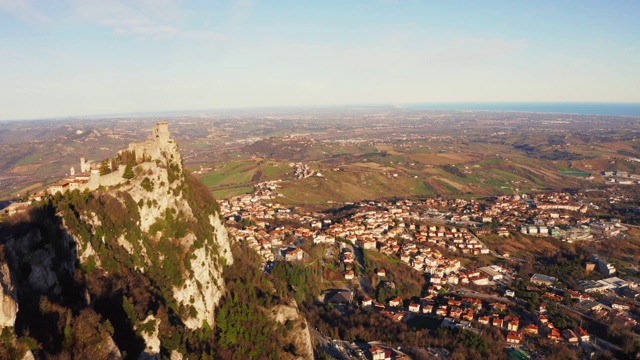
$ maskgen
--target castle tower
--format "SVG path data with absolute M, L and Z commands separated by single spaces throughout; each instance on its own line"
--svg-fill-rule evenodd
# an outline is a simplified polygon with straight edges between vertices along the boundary
M 75 168 L 72 166 L 70 169 L 70 175 L 73 176 L 75 175 Z
M 80 172 L 83 173 L 90 171 L 90 163 L 86 161 L 84 157 L 81 157 L 80 160 Z
M 153 139 L 159 147 L 166 147 L 170 139 L 170 136 L 168 128 L 168 122 L 162 121 L 157 123 L 153 130 Z

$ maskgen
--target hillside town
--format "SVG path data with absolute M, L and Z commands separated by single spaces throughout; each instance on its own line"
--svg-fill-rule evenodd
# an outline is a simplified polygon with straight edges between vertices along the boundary
M 615 218 L 597 216 L 598 205 L 588 202 L 581 193 L 541 192 L 504 195 L 480 200 L 442 197 L 417 199 L 375 200 L 337 204 L 337 211 L 314 211 L 301 207 L 291 207 L 281 204 L 280 180 L 255 183 L 253 193 L 220 200 L 221 213 L 231 234 L 241 245 L 258 253 L 263 261 L 262 268 L 267 273 L 276 262 L 303 263 L 319 260 L 328 271 L 325 283 L 329 289 L 318 295 L 319 302 L 339 308 L 353 307 L 374 312 L 395 322 L 413 323 L 427 322 L 434 329 L 462 329 L 478 333 L 494 328 L 512 358 L 538 358 L 546 355 L 539 349 L 540 341 L 563 344 L 589 354 L 621 350 L 621 346 L 608 337 L 606 329 L 613 327 L 630 330 L 638 327 L 639 282 L 637 278 L 621 275 L 614 260 L 593 252 L 582 265 L 585 277 L 573 283 L 546 273 L 543 265 L 539 263 L 522 271 L 528 261 L 496 244 L 495 238 L 506 244 L 522 237 L 537 239 L 543 237 L 566 243 L 586 244 L 624 238 L 630 226 Z M 8 216 L 28 210 L 30 204 L 49 195 L 118 184 L 126 181 L 125 164 L 97 163 L 80 158 L 80 173 L 71 168 L 68 176 L 29 196 L 27 202 L 15 202 L 2 211 Z M 392 294 L 396 284 L 391 279 L 391 269 L 375 268 L 373 282 L 363 274 L 364 254 L 379 254 L 422 276 L 424 280 L 423 290 L 407 296 L 383 296 L 379 293 Z M 176 150 L 164 121 L 156 125 L 148 142 L 130 145 L 128 150 L 137 160 L 144 161 L 150 153 Z M 366 352 L 355 348 L 338 357 L 405 358 L 406 354 L 373 341 L 367 345 Z M 306 164 L 291 162 L 295 178 L 324 177 Z M 341 344 L 341 352 L 350 347 L 343 340 L 317 332 L 317 343 Z M 323 247 L 325 256 L 313 259 L 308 246 Z M 432 347 L 433 358 L 446 358 L 446 349 Z M 613 192 L 609 199 L 612 204 L 622 198 Z M 382 286 L 386 291 L 378 292 L 373 283 Z
M 505 195 L 481 202 L 470 199 L 429 198 L 420 200 L 377 200 L 343 204 L 343 213 L 312 211 L 299 207 L 291 208 L 280 204 L 279 181 L 269 181 L 255 185 L 254 193 L 218 201 L 229 232 L 244 246 L 257 252 L 263 260 L 263 270 L 268 272 L 275 261 L 303 263 L 310 258 L 305 244 L 327 248 L 323 262 L 339 264 L 330 284 L 336 288 L 318 294 L 321 302 L 335 306 L 351 306 L 374 311 L 395 322 L 436 321 L 436 327 L 467 330 L 478 333 L 490 328 L 498 330 L 512 357 L 542 357 L 535 345 L 542 340 L 577 348 L 586 353 L 620 350 L 620 346 L 607 338 L 602 326 L 632 329 L 638 326 L 637 308 L 640 297 L 639 280 L 632 277 L 617 277 L 618 269 L 609 259 L 595 252 L 584 265 L 584 272 L 598 274 L 595 278 L 580 280 L 578 286 L 568 287 L 561 279 L 539 272 L 524 276 L 518 269 L 524 261 L 498 247 L 488 247 L 482 239 L 493 236 L 508 241 L 516 236 L 549 237 L 566 243 L 604 241 L 623 236 L 628 229 L 620 220 L 599 218 L 590 214 L 597 206 L 582 200 L 579 195 L 559 192 Z M 397 296 L 379 298 L 362 273 L 362 255 L 365 251 L 379 253 L 424 276 L 424 291 L 405 298 Z M 47 191 L 51 194 L 73 190 L 73 183 L 88 186 L 90 179 L 82 179 L 89 172 L 97 179 L 101 177 L 96 166 L 82 159 L 80 175 L 52 184 Z M 359 348 L 351 352 L 372 358 L 400 358 L 407 355 L 372 342 L 365 355 Z M 15 203 L 3 210 L 8 215 L 27 210 L 30 202 L 39 200 L 47 194 L 34 193 L 29 202 Z M 387 269 L 379 268 L 375 270 L 376 282 L 394 288 Z M 318 334 L 319 342 L 326 340 L 338 345 L 341 341 Z M 428 350 L 443 359 L 445 349 L 435 348 Z M 114 178 L 122 182 L 123 166 Z
M 487 236 L 499 236 L 507 240 L 517 234 L 550 237 L 566 242 L 604 240 L 622 235 L 628 229 L 617 219 L 605 220 L 586 215 L 591 205 L 567 193 L 558 192 L 499 196 L 492 202 L 480 203 L 474 200 L 441 198 L 420 200 L 372 201 L 345 204 L 346 214 L 338 217 L 331 213 L 310 211 L 300 208 L 288 208 L 278 203 L 278 181 L 256 184 L 255 193 L 220 201 L 222 212 L 232 235 L 245 246 L 258 252 L 265 262 L 265 270 L 273 261 L 304 262 L 307 258 L 302 244 L 313 244 L 337 250 L 343 288 L 321 294 L 322 301 L 336 305 L 369 308 L 395 321 L 411 321 L 417 317 L 438 318 L 439 327 L 464 329 L 479 332 L 488 327 L 500 329 L 506 346 L 514 347 L 514 356 L 540 357 L 533 342 L 529 343 L 528 339 L 542 339 L 582 349 L 586 353 L 618 349 L 618 345 L 605 339 L 605 332 L 590 333 L 589 328 L 596 329 L 568 319 L 583 318 L 592 323 L 633 329 L 640 319 L 631 309 L 638 306 L 640 290 L 637 278 L 615 278 L 616 267 L 600 254 L 592 254 L 590 261 L 584 264 L 584 271 L 597 273 L 602 279 L 580 281 L 579 287 L 569 288 L 557 278 L 538 272 L 524 278 L 516 271 L 522 260 L 498 248 L 488 248 L 480 238 Z M 425 275 L 425 292 L 406 299 L 398 297 L 376 299 L 362 279 L 359 251 L 382 253 Z M 482 256 L 504 260 L 497 263 L 476 266 Z M 386 269 L 376 269 L 376 275 L 382 282 L 386 276 Z

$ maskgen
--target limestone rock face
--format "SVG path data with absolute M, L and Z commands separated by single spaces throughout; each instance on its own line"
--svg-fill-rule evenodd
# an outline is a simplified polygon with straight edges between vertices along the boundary
M 52 270 L 53 264 L 51 253 L 42 249 L 40 249 L 26 256 L 26 260 L 31 266 L 31 271 L 29 275 L 29 281 L 32 287 L 42 292 L 46 292 L 57 284 L 57 278 L 55 272 Z
M 209 215 L 209 221 L 211 225 L 215 230 L 215 237 L 221 249 L 221 253 L 227 265 L 233 265 L 234 261 L 231 251 L 231 245 L 229 237 L 227 231 L 222 222 L 221 218 L 218 216 Z
M 230 239 L 220 217 L 219 208 L 208 189 L 184 172 L 177 144 L 170 138 L 166 125 L 159 124 L 150 140 L 142 144 L 131 144 L 128 153 L 121 152 L 119 171 L 98 178 L 77 191 L 52 196 L 43 205 L 37 219 L 45 219 L 47 223 L 24 230 L 16 228 L 16 235 L 0 234 L 6 257 L 0 255 L 0 327 L 14 327 L 17 318 L 19 293 L 21 308 L 29 310 L 30 302 L 24 302 L 24 296 L 53 295 L 50 302 L 41 302 L 42 311 L 59 312 L 69 317 L 69 325 L 62 327 L 65 338 L 78 309 L 88 308 L 100 315 L 97 326 L 82 329 L 82 334 L 93 332 L 104 335 L 108 331 L 136 331 L 136 337 L 131 339 L 104 337 L 98 342 L 102 354 L 109 353 L 109 358 L 122 359 L 120 349 L 142 351 L 139 356 L 144 359 L 157 359 L 167 349 L 171 350 L 171 359 L 178 359 L 182 357 L 176 345 L 181 340 L 180 333 L 190 329 L 215 328 L 215 311 L 225 291 L 223 274 L 224 266 L 233 264 Z M 120 317 L 124 312 L 128 318 L 126 322 L 114 320 L 107 322 L 109 316 Z M 40 343 L 46 343 L 48 334 L 38 334 Z M 40 308 L 36 305 L 32 312 L 36 315 Z
M 222 261 L 229 265 L 233 263 L 230 247 L 228 234 L 218 217 L 211 215 L 210 220 L 215 230 L 214 237 L 217 241 L 217 246 L 207 246 L 194 250 L 191 256 L 191 276 L 186 279 L 181 287 L 174 287 L 174 297 L 181 304 L 194 307 L 199 316 L 187 319 L 184 324 L 191 329 L 202 327 L 204 320 L 210 325 L 215 324 L 214 313 L 215 309 L 224 291 L 224 281 L 220 269 Z
M 46 293 L 51 292 L 52 294 L 59 295 L 61 291 L 59 284 L 58 273 L 72 273 L 75 266 L 76 251 L 74 239 L 71 235 L 66 234 L 59 239 L 58 247 L 67 250 L 62 258 L 58 252 L 51 243 L 44 239 L 41 233 L 38 229 L 31 229 L 19 238 L 11 238 L 6 243 L 5 250 L 12 258 L 16 260 L 16 267 L 22 269 L 28 269 L 28 275 L 27 279 L 30 287 L 42 293 Z
M 31 350 L 27 350 L 27 351 L 22 358 L 22 360 L 36 360 L 34 355 L 33 354 Z M 113 359 L 117 359 L 119 358 L 115 358 Z M 119 354 L 119 351 L 118 352 Z
M 293 325 L 292 329 L 287 337 L 290 342 L 295 344 L 297 349 L 299 349 L 299 359 L 309 359 L 313 358 L 313 346 L 311 340 L 311 336 L 308 325 L 305 318 L 299 311 L 295 299 L 289 304 L 275 306 L 272 310 L 272 315 L 275 321 L 284 324 L 290 321 Z
M 173 288 L 173 296 L 180 305 L 189 309 L 190 316 L 182 319 L 186 326 L 191 329 L 201 328 L 205 322 L 211 326 L 215 324 L 214 313 L 224 291 L 224 281 L 222 275 L 222 265 L 233 263 L 227 231 L 221 221 L 218 214 L 208 214 L 212 241 L 204 241 L 192 232 L 188 232 L 180 240 L 181 245 L 186 248 L 190 256 L 190 269 L 180 285 Z M 193 218 L 193 209 L 180 189 L 184 187 L 184 179 L 179 175 L 182 171 L 181 158 L 178 152 L 164 152 L 160 159 L 155 159 L 152 155 L 151 160 L 136 167 L 137 177 L 127 185 L 122 186 L 120 190 L 129 194 L 136 203 L 143 204 L 139 207 L 140 217 L 140 229 L 144 232 L 150 232 L 153 226 L 169 212 L 186 219 Z M 142 247 L 141 255 L 145 258 L 148 266 L 154 266 Z M 142 182 L 154 185 L 143 187 Z M 153 153 L 146 149 L 146 154 Z M 170 175 L 171 170 L 174 174 Z
M 6 327 L 13 327 L 15 323 L 18 310 L 18 305 L 16 299 L 16 291 L 9 268 L 6 262 L 1 262 L 0 265 L 0 329 Z
M 177 145 L 170 137 L 166 125 L 159 124 L 153 132 L 153 138 L 144 143 L 130 145 L 128 151 L 134 154 L 139 164 L 133 167 L 134 177 L 106 189 L 106 193 L 117 198 L 128 211 L 136 213 L 139 232 L 134 236 L 125 230 L 116 236 L 117 245 L 136 258 L 135 270 L 148 274 L 149 269 L 174 265 L 178 267 L 183 264 L 165 263 L 166 258 L 175 259 L 175 254 L 156 250 L 165 249 L 162 242 L 169 242 L 180 245 L 185 256 L 179 261 L 184 262 L 182 279 L 171 287 L 173 299 L 182 310 L 179 315 L 187 328 L 194 329 L 207 325 L 213 327 L 215 323 L 214 312 L 225 290 L 222 273 L 224 264 L 229 265 L 233 263 L 228 234 L 221 220 L 216 204 L 202 204 L 191 188 L 183 171 L 182 162 Z M 76 237 L 80 261 L 86 263 L 91 257 L 99 269 L 106 262 L 96 253 L 99 246 Z M 105 221 L 91 213 L 81 213 L 80 217 L 96 234 Z M 48 286 L 47 278 L 44 273 L 38 275 L 38 281 Z M 180 224 L 187 224 L 182 231 L 176 232 L 172 229 Z M 206 210 L 203 216 L 203 206 Z
M 142 336 L 144 340 L 146 345 L 146 349 L 140 354 L 139 359 L 160 359 L 160 347 L 161 343 L 158 337 L 158 328 L 160 324 L 160 320 L 155 318 L 153 315 L 149 315 L 144 321 L 143 324 L 151 323 L 155 325 L 151 332 L 142 332 Z

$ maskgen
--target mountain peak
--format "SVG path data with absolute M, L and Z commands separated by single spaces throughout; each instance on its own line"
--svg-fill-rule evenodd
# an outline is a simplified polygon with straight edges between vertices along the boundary
M 131 144 L 113 158 L 102 161 L 99 167 L 94 163 L 87 180 L 78 174 L 64 187 L 50 188 L 51 195 L 34 209 L 33 217 L 26 233 L 15 232 L 5 243 L 9 254 L 12 275 L 16 280 L 20 309 L 31 315 L 17 316 L 15 327 L 32 330 L 44 322 L 63 337 L 70 331 L 50 321 L 46 311 L 60 311 L 71 319 L 78 310 L 94 311 L 108 322 L 117 348 L 132 353 L 141 353 L 154 356 L 160 353 L 167 354 L 179 349 L 182 336 L 189 331 L 210 332 L 215 322 L 215 311 L 225 291 L 223 265 L 234 263 L 229 238 L 221 220 L 219 207 L 209 190 L 194 177 L 184 171 L 177 144 L 170 136 L 167 122 L 159 122 L 153 129 L 149 141 Z M 36 336 L 47 352 L 58 352 L 61 344 L 56 336 L 49 338 Z M 46 295 L 51 303 L 43 310 L 42 305 L 32 300 Z M 95 330 L 104 335 L 104 328 Z

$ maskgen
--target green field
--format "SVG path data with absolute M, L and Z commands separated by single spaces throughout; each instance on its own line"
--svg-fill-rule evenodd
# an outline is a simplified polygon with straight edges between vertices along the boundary
M 313 169 L 321 172 L 323 177 L 312 176 L 305 179 L 293 179 L 293 169 L 284 161 L 261 159 L 237 160 L 219 164 L 218 169 L 201 176 L 201 180 L 212 189 L 216 197 L 221 198 L 249 193 L 256 183 L 270 180 L 283 179 L 278 192 L 284 195 L 279 201 L 289 205 L 310 204 L 326 204 L 328 200 L 342 202 L 357 201 L 381 198 L 448 195 L 463 196 L 486 196 L 490 194 L 512 194 L 516 188 L 520 191 L 566 185 L 571 178 L 563 178 L 553 164 L 539 165 L 534 161 L 514 157 L 508 161 L 500 159 L 491 159 L 464 165 L 408 166 L 405 158 L 395 155 L 381 158 L 377 156 L 352 157 L 350 162 L 340 166 L 341 171 L 333 171 L 337 167 L 332 163 L 325 164 L 323 161 L 307 163 Z
M 578 171 L 572 170 L 570 171 L 561 171 L 560 174 L 565 175 L 577 176 L 582 177 L 590 177 L 592 174 L 590 172 L 582 171 Z
M 40 160 L 41 156 L 37 153 L 33 154 L 32 154 L 21 159 L 16 163 L 17 166 L 21 166 L 30 165 Z
M 220 164 L 219 168 L 206 174 L 200 175 L 200 180 L 211 189 L 215 197 L 221 199 L 253 192 L 254 185 L 260 182 L 285 178 L 293 171 L 287 163 L 271 161 L 264 161 L 260 159 L 251 159 L 249 160 L 238 160 Z
M 226 199 L 234 196 L 238 196 L 252 193 L 255 189 L 252 187 L 239 187 L 235 188 L 225 189 L 213 191 L 213 194 L 216 199 Z
M 525 138 L 513 136 L 487 142 L 466 142 L 453 145 L 445 141 L 419 142 L 409 145 L 399 142 L 372 145 L 368 144 L 331 143 L 303 140 L 268 139 L 227 156 L 228 161 L 220 161 L 216 170 L 201 176 L 202 181 L 220 198 L 247 193 L 253 185 L 262 181 L 283 179 L 277 192 L 283 195 L 278 201 L 290 205 L 310 204 L 321 205 L 329 201 L 346 202 L 383 198 L 429 196 L 455 196 L 476 197 L 534 191 L 541 189 L 558 189 L 584 186 L 580 177 L 587 177 L 590 172 L 574 170 L 601 167 L 603 163 L 599 160 L 562 159 L 567 154 L 574 153 L 573 144 L 580 140 L 572 138 L 572 148 L 559 148 L 555 141 L 542 137 Z M 293 178 L 293 169 L 288 165 L 292 162 L 301 162 L 322 173 L 325 177 L 312 177 L 297 180 Z M 607 149 L 598 146 L 598 150 L 610 156 L 623 145 Z M 630 167 L 635 164 L 625 163 L 619 166 Z M 548 160 L 549 155 L 560 160 Z

